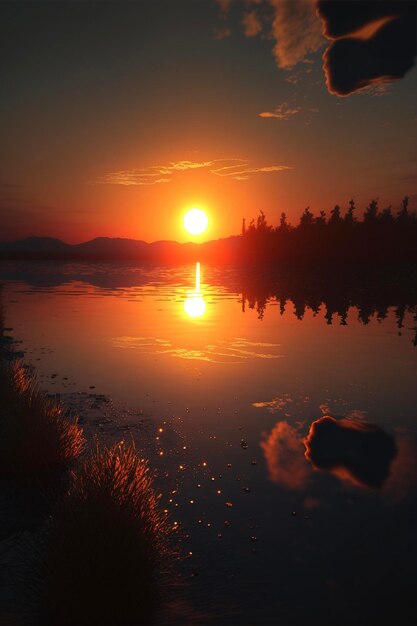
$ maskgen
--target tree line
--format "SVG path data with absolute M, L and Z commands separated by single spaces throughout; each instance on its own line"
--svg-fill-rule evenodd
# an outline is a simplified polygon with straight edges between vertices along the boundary
M 377 199 L 372 200 L 366 208 L 361 219 L 357 218 L 357 209 L 354 199 L 350 200 L 348 207 L 343 214 L 341 207 L 337 205 L 331 210 L 329 216 L 322 210 L 317 216 L 307 207 L 302 214 L 298 224 L 294 227 L 289 223 L 285 212 L 281 213 L 279 225 L 275 227 L 268 223 L 265 213 L 261 210 L 257 220 L 253 219 L 247 227 L 244 219 L 242 225 L 242 234 L 243 251 L 246 258 L 259 258 L 266 259 L 334 261 L 402 261 L 417 260 L 417 213 L 409 210 L 409 196 L 402 199 L 400 208 L 395 212 L 391 206 L 380 209 Z
M 366 325 L 373 321 L 381 322 L 390 316 L 394 317 L 399 334 L 410 334 L 413 345 L 417 347 L 417 268 L 410 264 L 386 267 L 352 265 L 338 266 L 333 265 L 308 267 L 304 264 L 297 266 L 283 264 L 272 268 L 256 266 L 248 270 L 242 269 L 238 283 L 231 288 L 240 290 L 241 296 L 242 310 L 253 309 L 257 311 L 258 318 L 262 320 L 269 306 L 274 305 L 269 314 L 270 316 L 283 315 L 287 312 L 292 313 L 297 319 L 302 320 L 307 312 L 322 316 L 327 324 L 347 325 L 349 320 L 357 319 L 361 324 Z

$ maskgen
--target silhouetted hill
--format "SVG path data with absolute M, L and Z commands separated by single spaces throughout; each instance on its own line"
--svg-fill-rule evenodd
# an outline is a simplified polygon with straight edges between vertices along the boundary
M 0 253 L 7 252 L 18 254 L 43 254 L 47 255 L 52 254 L 64 254 L 71 246 L 56 238 L 48 237 L 30 237 L 11 243 L 0 243 Z
M 107 258 L 111 259 L 118 258 L 122 259 L 127 257 L 131 258 L 142 257 L 145 253 L 149 244 L 141 240 L 117 238 L 100 237 L 83 243 L 72 246 L 70 252 L 78 257 L 87 258 Z
M 184 243 L 179 243 L 175 241 L 158 241 L 150 243 L 141 240 L 101 237 L 78 244 L 68 244 L 58 239 L 46 237 L 31 237 L 15 242 L 0 242 L 0 259 L 53 260 L 96 260 L 119 261 L 131 260 L 174 263 L 201 260 L 229 261 L 238 260 L 241 238 L 235 237 L 199 244 L 190 242 Z

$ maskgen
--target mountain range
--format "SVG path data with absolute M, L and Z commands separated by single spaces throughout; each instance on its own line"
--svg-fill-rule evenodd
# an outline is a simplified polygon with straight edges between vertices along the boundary
M 232 261 L 239 256 L 241 237 L 233 236 L 228 238 L 211 241 L 199 244 L 191 242 L 181 243 L 174 241 L 159 241 L 148 243 L 144 241 L 124 238 L 114 238 L 100 237 L 78 244 L 68 244 L 57 238 L 45 237 L 30 237 L 13 242 L 0 242 L 0 259 L 53 260 L 126 260 L 177 262 L 184 262 L 198 260 Z

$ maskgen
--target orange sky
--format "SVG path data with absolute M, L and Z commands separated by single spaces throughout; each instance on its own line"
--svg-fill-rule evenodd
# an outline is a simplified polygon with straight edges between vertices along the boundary
M 175 3 L 34 3 L 2 6 L 1 76 L 5 95 L 0 104 L 1 124 L 0 239 L 15 239 L 31 235 L 55 236 L 74 243 L 98 236 L 127 237 L 150 241 L 161 239 L 192 240 L 182 227 L 183 212 L 194 205 L 208 211 L 210 227 L 198 242 L 240 232 L 243 216 L 248 221 L 262 209 L 273 224 L 278 222 L 281 211 L 286 211 L 294 223 L 305 207 L 328 211 L 338 202 L 344 209 L 352 196 L 362 209 L 372 197 L 396 207 L 405 193 L 411 196 L 411 207 L 416 207 L 417 187 L 415 172 L 417 122 L 415 117 L 416 69 L 394 84 L 343 98 L 328 93 L 322 67 L 323 42 L 319 20 L 312 29 L 315 34 L 306 50 L 277 49 L 267 32 L 278 27 L 266 11 L 257 21 L 235 6 L 226 17 L 213 2 L 182 2 Z

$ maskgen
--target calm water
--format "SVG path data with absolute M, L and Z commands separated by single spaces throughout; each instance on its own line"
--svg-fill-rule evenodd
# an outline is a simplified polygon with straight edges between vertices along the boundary
M 373 277 L 307 277 L 300 271 L 271 276 L 259 271 L 201 267 L 161 268 L 91 264 L 2 264 L 0 273 L 6 319 L 28 362 L 35 366 L 43 388 L 79 409 L 87 431 L 110 441 L 134 439 L 157 470 L 157 480 L 182 550 L 181 567 L 188 582 L 181 594 L 195 623 L 261 625 L 416 623 L 416 461 L 415 450 L 417 395 L 416 299 L 414 286 L 402 286 L 395 277 L 382 284 Z M 317 423 L 322 416 L 334 417 Z

